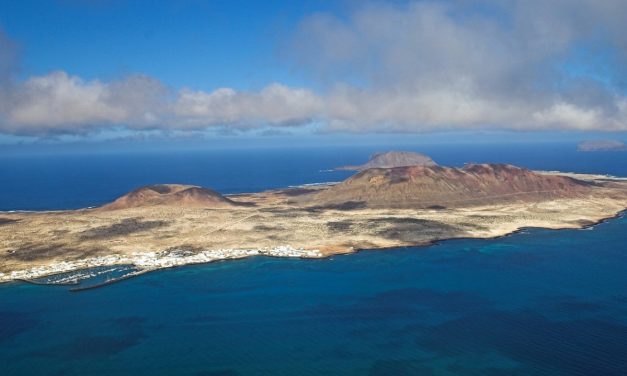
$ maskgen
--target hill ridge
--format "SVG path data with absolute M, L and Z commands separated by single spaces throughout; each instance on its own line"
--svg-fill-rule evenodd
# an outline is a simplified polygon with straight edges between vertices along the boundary
M 217 192 L 208 188 L 194 185 L 172 184 L 155 184 L 139 187 L 118 198 L 112 202 L 101 207 L 102 210 L 115 210 L 139 207 L 164 205 L 169 206 L 192 207 L 225 207 L 236 205 L 236 203 Z
M 420 153 L 407 151 L 389 151 L 387 152 L 378 152 L 371 155 L 369 159 L 365 164 L 354 166 L 344 166 L 336 168 L 336 170 L 351 170 L 360 171 L 372 168 L 388 168 L 418 165 L 424 165 L 433 166 L 437 165 L 431 158 L 426 155 Z
M 351 202 L 353 207 L 396 208 L 413 208 L 434 206 L 443 207 L 453 207 L 464 206 L 465 202 L 472 204 L 491 203 L 514 200 L 519 201 L 552 199 L 562 197 L 572 197 L 585 193 L 590 189 L 591 183 L 564 176 L 552 176 L 540 174 L 527 169 L 508 164 L 485 164 L 472 163 L 460 168 L 437 166 L 409 166 L 389 168 L 373 168 L 361 171 L 340 183 L 309 197 L 310 203 L 316 206 L 341 206 Z

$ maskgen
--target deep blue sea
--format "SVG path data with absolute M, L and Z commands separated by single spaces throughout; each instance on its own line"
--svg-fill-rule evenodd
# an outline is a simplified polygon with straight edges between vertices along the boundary
M 63 286 L 38 286 L 19 283 L 0 284 L 0 375 L 497 375 L 627 375 L 627 218 L 621 217 L 584 230 L 557 230 L 527 229 L 511 236 L 492 240 L 450 240 L 433 246 L 364 252 L 320 260 L 292 260 L 260 257 L 159 271 L 94 290 L 71 293 Z M 339 165 L 360 163 L 377 148 L 353 147 L 172 152 L 148 152 L 41 156 L 0 156 L 0 210 L 31 210 L 77 208 L 98 205 L 141 185 L 162 182 L 177 182 L 209 186 L 224 193 L 248 192 L 300 184 L 341 180 L 350 173 L 324 171 Z M 578 153 L 570 143 L 530 145 L 430 145 L 412 149 L 425 152 L 444 165 L 461 165 L 466 162 L 507 162 L 538 169 L 600 173 L 627 176 L 627 153 Z

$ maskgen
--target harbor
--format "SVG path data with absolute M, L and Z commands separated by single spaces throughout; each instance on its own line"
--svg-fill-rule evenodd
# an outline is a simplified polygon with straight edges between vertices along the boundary
M 102 287 L 156 270 L 192 264 L 198 264 L 230 259 L 238 259 L 253 256 L 286 257 L 299 258 L 319 258 L 324 257 L 319 250 L 307 250 L 300 248 L 294 248 L 288 245 L 271 248 L 253 249 L 230 249 L 208 250 L 173 249 L 157 252 L 137 252 L 130 255 L 111 255 L 86 259 L 77 261 L 66 261 L 19 271 L 14 271 L 9 274 L 0 273 L 0 282 L 15 281 L 38 285 L 61 286 L 75 286 L 68 291 L 77 292 Z

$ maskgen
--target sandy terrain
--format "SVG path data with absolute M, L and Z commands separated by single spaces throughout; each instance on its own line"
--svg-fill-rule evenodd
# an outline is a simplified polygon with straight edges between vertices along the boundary
M 599 176 L 606 188 L 600 187 L 585 196 L 523 202 L 441 209 L 379 209 L 365 208 L 350 210 L 325 209 L 294 204 L 293 197 L 310 193 L 310 189 L 325 190 L 326 186 L 228 196 L 230 200 L 250 204 L 220 208 L 177 207 L 161 205 L 114 210 L 91 209 L 87 210 L 48 212 L 0 212 L 0 282 L 13 279 L 18 271 L 26 271 L 42 266 L 37 275 L 51 273 L 50 266 L 66 261 L 88 260 L 106 255 L 132 255 L 138 252 L 157 252 L 167 250 L 184 250 L 191 253 L 207 250 L 256 249 L 286 246 L 307 250 L 317 250 L 320 256 L 351 252 L 361 249 L 373 249 L 424 244 L 439 240 L 463 237 L 485 238 L 504 235 L 525 227 L 562 228 L 576 228 L 586 226 L 612 216 L 627 208 L 627 181 Z M 592 175 L 581 176 L 589 181 L 596 178 Z

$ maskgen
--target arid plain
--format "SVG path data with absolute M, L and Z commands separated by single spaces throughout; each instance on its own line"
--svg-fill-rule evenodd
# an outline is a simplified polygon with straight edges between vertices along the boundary
M 377 249 L 427 244 L 440 240 L 465 237 L 486 238 L 505 235 L 525 227 L 560 228 L 581 228 L 616 215 L 627 208 L 627 181 L 605 176 L 536 172 L 505 165 L 481 165 L 458 169 L 422 166 L 372 169 L 361 172 L 339 184 L 302 187 L 246 194 L 223 196 L 211 190 L 185 185 L 161 185 L 141 188 L 101 208 L 66 211 L 32 212 L 0 212 L 0 281 L 37 277 L 55 272 L 102 264 L 133 263 L 147 269 L 258 254 L 247 250 L 262 250 L 262 254 L 274 256 L 323 257 L 366 249 Z M 207 259 L 193 258 L 200 253 L 218 250 Z M 160 263 L 159 258 L 180 258 L 179 263 Z M 472 186 L 474 181 L 480 182 L 481 186 Z

